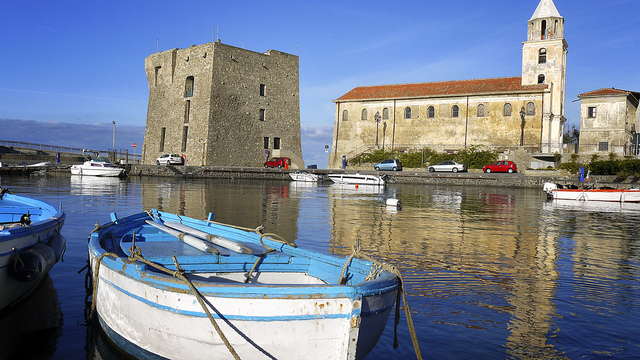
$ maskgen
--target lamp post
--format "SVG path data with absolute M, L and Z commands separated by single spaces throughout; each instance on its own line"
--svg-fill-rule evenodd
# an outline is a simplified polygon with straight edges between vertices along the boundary
M 521 136 L 520 145 L 522 148 L 523 144 L 524 133 L 525 121 L 525 114 L 526 114 L 524 106 L 523 106 L 520 111 L 521 121 Z
M 113 125 L 113 138 L 112 147 L 115 151 L 115 126 L 116 122 L 114 121 L 112 121 Z
M 385 143 L 386 133 L 387 123 L 385 122 L 383 122 L 383 136 L 382 149 L 384 153 Z
M 378 130 L 379 126 L 378 126 L 381 120 L 381 116 L 380 116 L 379 112 L 376 112 L 375 116 L 374 114 L 374 119 L 376 123 L 376 142 L 375 146 L 378 147 Z
M 328 157 L 329 145 L 325 145 L 324 147 L 326 155 L 327 167 L 325 168 L 329 168 L 328 159 Z

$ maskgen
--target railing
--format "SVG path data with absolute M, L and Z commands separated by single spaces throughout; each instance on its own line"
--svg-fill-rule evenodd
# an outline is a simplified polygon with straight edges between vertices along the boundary
M 60 153 L 77 155 L 81 155 L 86 151 L 97 153 L 100 156 L 105 156 L 114 162 L 122 160 L 128 163 L 140 163 L 141 159 L 141 154 L 133 154 L 129 153 L 128 149 L 122 149 L 118 150 L 110 149 L 105 151 L 101 150 L 86 149 L 56 145 L 20 141 L 4 140 L 0 140 L 0 146 L 16 149 L 28 149 L 46 152 L 50 155 L 56 155 L 52 153 Z

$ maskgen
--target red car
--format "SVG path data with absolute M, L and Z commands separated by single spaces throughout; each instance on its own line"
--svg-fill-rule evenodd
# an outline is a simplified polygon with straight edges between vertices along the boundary
M 517 168 L 516 164 L 511 161 L 505 161 L 501 160 L 489 165 L 487 165 L 483 167 L 483 171 L 486 173 L 497 172 L 506 172 L 510 173 L 517 172 Z
M 275 157 L 263 163 L 265 168 L 270 167 L 276 167 L 281 168 L 285 167 L 285 163 L 289 165 L 289 158 L 285 158 Z

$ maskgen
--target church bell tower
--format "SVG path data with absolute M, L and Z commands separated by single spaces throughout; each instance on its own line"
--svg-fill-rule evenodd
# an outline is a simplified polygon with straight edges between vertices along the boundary
M 552 0 L 541 0 L 527 25 L 527 41 L 523 42 L 522 75 L 522 85 L 547 84 L 550 91 L 544 98 L 543 117 L 542 152 L 562 152 L 562 141 L 563 127 L 565 119 L 564 112 L 566 81 L 566 63 L 568 46 L 564 38 L 564 19 L 560 14 Z

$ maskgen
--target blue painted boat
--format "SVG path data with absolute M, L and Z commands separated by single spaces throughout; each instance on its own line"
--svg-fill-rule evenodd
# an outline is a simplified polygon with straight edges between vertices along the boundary
M 0 290 L 0 311 L 7 311 L 27 297 L 36 289 L 38 284 L 45 278 L 49 271 L 60 259 L 65 249 L 66 239 L 60 234 L 65 218 L 65 213 L 42 201 L 28 197 L 11 194 L 7 189 L 0 189 Z
M 124 351 L 137 358 L 203 359 L 207 358 L 232 359 L 362 359 L 372 350 L 382 333 L 397 297 L 401 282 L 394 268 L 384 264 L 359 258 L 357 252 L 347 257 L 337 257 L 300 249 L 272 234 L 263 234 L 260 227 L 254 230 L 239 228 L 213 222 L 211 213 L 206 221 L 153 210 L 121 218 L 113 213 L 110 222 L 96 228 L 90 237 L 88 247 L 93 281 L 92 314 L 97 314 L 100 325 L 109 338 Z

